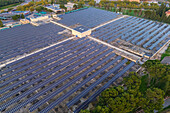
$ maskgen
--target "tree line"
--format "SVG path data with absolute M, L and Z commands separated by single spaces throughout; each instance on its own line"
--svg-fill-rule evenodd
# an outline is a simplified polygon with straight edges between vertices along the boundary
M 144 10 L 142 9 L 135 9 L 135 8 L 130 6 L 128 7 L 120 7 L 122 6 L 116 7 L 119 5 L 115 5 L 114 2 L 118 3 L 120 2 L 121 5 L 122 1 L 116 1 L 110 2 L 111 1 L 102 0 L 98 3 L 100 4 L 96 4 L 94 0 L 91 0 L 89 3 L 89 5 L 98 7 L 99 8 L 105 8 L 103 9 L 115 12 L 121 12 L 126 15 L 135 16 L 144 18 L 149 19 L 156 21 L 167 23 L 170 23 L 170 16 L 167 17 L 165 13 L 167 11 L 170 9 L 170 7 L 166 7 L 166 6 L 163 2 L 158 8 L 156 4 L 154 5 L 150 5 L 152 6 L 156 6 L 156 7 L 151 10 L 151 9 Z M 124 1 L 126 4 L 126 2 L 130 4 L 140 4 L 136 2 L 131 2 L 129 3 L 128 1 Z M 146 4 L 144 1 L 143 5 L 145 6 L 149 6 L 148 5 L 147 1 Z M 155 3 L 150 3 L 153 4 Z
M 24 2 L 26 0 L 0 0 L 0 7 L 5 6 L 12 4 Z
M 96 5 L 100 7 L 106 7 L 104 8 L 108 7 L 106 8 L 112 7 L 116 7 L 121 8 L 119 7 L 123 8 L 138 9 L 150 9 L 154 10 L 159 8 L 159 5 L 156 3 L 150 3 L 150 4 L 147 2 L 140 3 L 136 2 L 132 1 L 134 2 L 126 1 L 128 0 L 121 1 L 117 0 L 119 1 L 113 1 L 105 0 L 101 0 L 97 5 L 94 0 L 91 0 L 90 3 L 92 2 L 94 3 L 92 5 L 95 6 Z M 88 4 L 90 5 L 92 4 Z
M 156 110 L 159 110 L 158 111 L 163 109 L 163 105 L 165 96 L 170 96 L 170 83 L 169 85 L 170 78 L 170 74 L 169 76 L 170 70 L 170 66 L 168 65 L 161 64 L 159 60 L 149 60 L 142 65 L 142 66 L 145 70 L 145 75 L 141 77 L 140 75 L 134 72 L 131 72 L 128 77 L 123 78 L 123 80 L 122 85 L 116 86 L 111 86 L 113 87 L 107 89 L 101 93 L 99 97 L 97 97 L 97 101 L 93 102 L 94 106 L 95 105 L 92 109 L 88 110 L 81 110 L 81 113 L 127 113 L 129 112 L 134 113 L 139 111 L 142 112 L 149 113 L 153 113 L 155 109 Z
M 20 15 L 16 15 L 12 16 L 13 21 L 14 20 L 23 19 L 26 17 L 22 14 Z
M 32 12 L 35 10 L 39 12 L 43 10 L 50 12 L 52 12 L 52 11 L 42 6 L 49 4 L 54 4 L 52 3 L 60 4 L 60 8 L 63 9 L 65 9 L 67 12 L 67 8 L 63 5 L 68 3 L 67 2 L 66 0 L 50 0 L 52 1 L 44 0 L 40 0 L 42 1 L 34 2 L 33 1 L 28 3 L 28 4 L 22 6 L 18 6 L 16 9 L 18 10 L 16 11 L 23 11 L 27 10 L 28 12 L 28 10 Z M 75 8 L 73 9 L 82 8 L 85 3 L 83 0 L 79 0 L 81 1 L 77 2 L 76 1 L 77 5 L 75 4 L 73 7 Z

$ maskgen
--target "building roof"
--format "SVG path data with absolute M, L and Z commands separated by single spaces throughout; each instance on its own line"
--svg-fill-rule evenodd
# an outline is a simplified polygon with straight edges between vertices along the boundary
M 75 30 L 82 33 L 89 30 L 89 28 L 84 26 L 80 26 L 73 29 Z
M 170 56 L 168 56 L 164 57 L 164 59 L 160 62 L 163 64 L 170 64 Z
M 164 13 L 169 14 L 170 14 L 170 10 L 169 10 Z

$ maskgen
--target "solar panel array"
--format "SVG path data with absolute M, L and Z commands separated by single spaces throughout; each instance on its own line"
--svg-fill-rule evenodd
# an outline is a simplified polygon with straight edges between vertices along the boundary
M 90 28 L 92 28 L 101 24 L 108 21 L 114 19 L 115 17 L 116 19 L 118 15 L 119 14 L 108 11 L 107 11 L 93 8 L 90 8 L 82 10 L 76 12 L 67 14 L 60 16 L 62 19 L 56 22 L 58 22 L 68 26 L 71 26 L 79 23 L 80 24 Z
M 68 107 L 72 107 L 74 105 L 80 105 L 80 108 L 83 108 L 86 103 L 81 104 L 80 100 L 83 99 L 89 102 L 97 96 L 105 89 L 114 82 L 117 78 L 121 76 L 131 68 L 135 63 L 131 62 L 126 59 L 122 58 L 114 53 L 113 50 L 103 45 L 96 42 L 92 41 L 87 38 L 83 38 L 79 39 L 69 40 L 49 48 L 42 51 L 19 60 L 15 62 L 9 64 L 0 71 L 1 78 L 0 79 L 1 83 L 0 85 L 1 89 L 0 92 L 1 96 L 0 101 L 2 103 L 0 106 L 0 111 L 4 111 L 7 113 L 15 112 L 19 110 L 24 107 L 29 105 L 29 110 L 33 111 L 38 108 L 41 108 L 41 113 L 46 113 L 55 107 L 57 112 L 56 106 L 65 103 Z M 79 107 L 76 112 L 80 110 Z M 45 103 L 48 102 L 48 104 Z
M 106 42 L 111 43 L 115 41 L 118 39 L 124 40 L 131 43 L 132 44 L 139 46 L 148 50 L 152 50 L 156 51 L 160 49 L 164 43 L 165 44 L 169 39 L 170 41 L 170 25 L 159 23 L 144 19 L 133 17 L 126 17 L 128 18 L 123 18 L 113 22 L 107 25 L 101 27 L 97 29 L 92 34 L 92 36 L 100 39 Z
M 22 55 L 26 53 L 29 53 L 37 49 L 45 47 L 51 44 L 55 43 L 69 37 L 62 35 L 58 35 L 57 33 L 65 29 L 61 27 L 51 23 L 48 24 L 47 24 L 36 27 L 29 24 L 24 25 L 15 27 L 10 29 L 5 29 L 7 30 L 0 31 L 0 52 L 0 62 L 15 57 L 19 55 Z
M 76 113 L 87 107 L 89 103 L 96 99 L 97 96 L 119 78 L 126 75 L 133 70 L 135 63 L 128 60 L 114 53 L 117 51 L 115 50 L 91 40 L 89 37 L 79 39 L 75 37 L 74 39 L 68 40 L 21 59 L 6 65 L 6 66 L 0 69 L 0 88 L 1 86 L 0 94 L 0 110 L 3 113 L 17 112 L 25 108 L 31 112 L 33 111 L 42 113 L 46 113 L 52 110 L 59 112 L 68 112 L 69 108 Z M 170 25 L 156 22 L 140 18 L 132 17 L 125 17 L 127 18 L 122 18 L 96 29 L 91 35 L 112 45 L 115 45 L 119 42 L 128 43 L 128 46 L 134 45 L 133 46 L 142 48 L 142 50 L 153 51 L 152 53 L 161 48 L 170 38 Z M 69 33 L 59 34 L 57 33 L 66 29 L 51 23 L 47 24 L 36 27 L 29 24 L 15 27 L 11 29 L 0 31 L 0 62 L 22 55 L 26 53 L 30 53 L 36 50 L 61 41 L 71 36 Z M 67 14 L 60 16 L 64 19 L 57 21 L 68 26 L 74 25 L 78 23 L 91 28 L 118 17 L 118 14 L 93 8 L 90 8 Z M 120 44 L 121 47 L 127 44 Z

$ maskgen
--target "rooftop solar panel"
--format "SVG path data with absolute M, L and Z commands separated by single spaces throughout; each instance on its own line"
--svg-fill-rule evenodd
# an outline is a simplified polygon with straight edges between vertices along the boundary
M 71 26 L 76 24 L 80 24 L 87 27 L 91 28 L 96 26 L 105 22 L 113 19 L 117 17 L 118 14 L 111 12 L 98 9 L 92 8 L 89 8 L 82 10 L 67 14 L 63 15 L 62 14 L 62 19 L 58 21 L 58 22 L 68 26 Z
M 85 106 L 86 106 L 94 99 L 103 91 L 111 85 L 115 80 L 121 76 L 135 64 L 136 63 L 132 62 L 127 66 L 122 70 L 122 71 L 117 74 L 107 83 L 96 92 L 90 97 L 81 105 L 73 112 L 76 113 L 80 112 L 80 110 L 85 108 Z
M 65 36 L 57 34 L 59 32 L 65 29 L 61 27 L 53 24 L 51 23 L 50 23 L 36 27 L 29 24 L 24 25 L 13 28 L 6 30 L 0 31 L 0 40 L 1 38 L 0 47 L 0 62 L 13 58 L 14 58 L 17 56 L 26 54 L 38 49 L 48 46 L 52 44 L 60 41 L 68 37 L 66 36 Z M 3 37 L 5 36 L 6 38 Z

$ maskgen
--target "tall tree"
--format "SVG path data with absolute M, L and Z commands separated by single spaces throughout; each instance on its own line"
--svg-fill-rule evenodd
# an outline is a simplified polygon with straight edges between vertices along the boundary
M 0 27 L 3 27 L 3 23 L 0 18 Z
M 74 9 L 77 9 L 78 7 L 75 3 L 73 6 Z
M 147 89 L 146 94 L 146 100 L 147 100 L 145 104 L 144 102 L 145 106 L 144 108 L 143 106 L 143 108 L 145 112 L 146 113 L 151 113 L 155 110 L 159 110 L 162 109 L 164 101 L 164 95 L 165 95 L 163 91 L 161 89 L 155 88 L 153 90 L 151 89 Z
M 28 9 L 32 12 L 34 11 L 34 7 L 33 6 Z
M 24 19 L 26 17 L 22 14 L 21 13 L 21 18 Z

